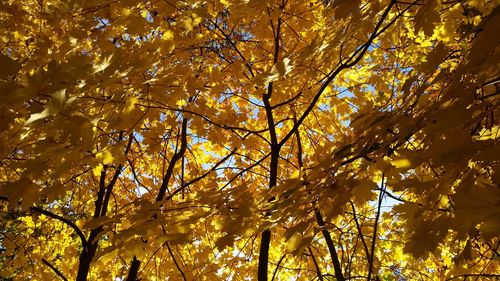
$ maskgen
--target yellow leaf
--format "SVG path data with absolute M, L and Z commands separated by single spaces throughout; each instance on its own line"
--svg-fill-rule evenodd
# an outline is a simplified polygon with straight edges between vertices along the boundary
M 361 204 L 373 199 L 375 194 L 373 191 L 375 191 L 377 187 L 376 183 L 370 180 L 364 180 L 360 182 L 360 184 L 354 187 L 351 193 L 353 195 L 354 199 L 355 202 Z
M 300 245 L 303 238 L 301 234 L 297 233 L 294 233 L 287 241 L 286 247 L 286 251 L 289 253 L 291 253 L 295 251 Z
M 124 109 L 123 113 L 130 113 L 135 107 L 135 105 L 138 101 L 137 97 L 131 97 L 127 99 Z
M 397 159 L 399 160 L 395 160 L 391 161 L 391 164 L 397 168 L 406 168 L 411 166 L 411 162 L 407 159 Z
M 111 65 L 111 59 L 113 58 L 113 54 L 112 54 L 105 58 L 99 63 L 94 64 L 93 67 L 94 73 L 96 73 L 104 70 Z
M 421 28 L 426 36 L 432 36 L 434 29 L 435 25 L 440 21 L 440 16 L 437 10 L 438 6 L 438 1 L 434 0 L 427 0 L 421 8 L 420 8 L 415 16 L 415 30 L 417 34 Z
M 290 59 L 288 58 L 284 58 L 286 59 L 280 60 L 274 64 L 271 70 L 270 75 L 266 78 L 265 82 L 268 83 L 275 81 L 283 77 L 292 71 L 293 67 L 290 63 Z
M 93 168 L 93 175 L 97 177 L 99 177 L 104 168 L 102 164 L 101 164 L 97 165 L 97 166 Z
M 177 101 L 176 104 L 179 108 L 183 107 L 188 103 L 183 99 L 181 99 Z
M 84 223 L 82 227 L 83 228 L 88 230 L 92 230 L 105 225 L 113 222 L 113 220 L 107 216 L 103 216 L 95 219 L 91 219 L 91 220 Z
M 127 16 L 131 14 L 132 12 L 132 10 L 128 8 L 124 8 L 121 10 L 121 14 L 124 16 Z
M 52 94 L 51 98 L 47 104 L 46 108 L 41 112 L 39 113 L 32 114 L 29 119 L 25 122 L 25 125 L 28 125 L 36 121 L 47 117 L 55 114 L 62 110 L 65 105 L 68 104 L 74 100 L 75 99 L 67 99 L 66 94 L 66 89 L 61 89 L 63 90 L 59 90 Z
M 164 32 L 163 30 L 162 39 L 165 40 L 173 40 L 174 36 L 174 33 L 170 30 L 165 30 Z
M 110 164 L 113 162 L 114 158 L 110 152 L 108 151 L 110 150 L 105 150 L 96 154 L 96 158 L 97 158 L 99 162 L 105 165 Z

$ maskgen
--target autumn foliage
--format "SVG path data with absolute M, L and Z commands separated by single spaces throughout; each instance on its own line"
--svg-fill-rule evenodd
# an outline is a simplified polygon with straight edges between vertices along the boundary
M 0 2 L 0 280 L 12 280 L 488 280 L 500 279 L 500 48 L 500 0 L 272 0 L 7 0 Z

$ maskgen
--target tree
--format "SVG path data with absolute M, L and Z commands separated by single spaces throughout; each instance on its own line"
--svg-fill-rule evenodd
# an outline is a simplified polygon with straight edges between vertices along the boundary
M 7 280 L 256 280 L 470 280 L 498 279 L 500 237 L 499 94 L 499 46 L 500 7 L 498 1 L 438 0 L 226 1 L 179 1 L 40 0 L 1 2 L 0 198 L 2 203 L 0 277 Z

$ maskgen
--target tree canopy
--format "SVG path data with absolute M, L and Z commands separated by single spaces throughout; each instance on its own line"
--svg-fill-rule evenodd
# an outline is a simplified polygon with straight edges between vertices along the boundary
M 500 109 L 499 0 L 208 0 L 4 0 L 0 7 L 0 280 L 10 280 L 488 280 L 500 278 Z

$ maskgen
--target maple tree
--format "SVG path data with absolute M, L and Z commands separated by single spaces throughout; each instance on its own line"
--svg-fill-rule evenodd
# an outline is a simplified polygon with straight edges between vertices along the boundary
M 0 98 L 0 279 L 5 280 L 452 280 L 492 280 L 500 277 L 500 199 L 499 50 L 500 2 L 496 0 L 372 0 L 274 1 L 250 0 L 155 0 L 65 0 L 9 1 L 0 3 Z

